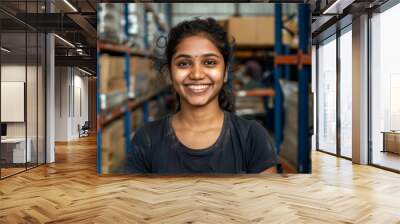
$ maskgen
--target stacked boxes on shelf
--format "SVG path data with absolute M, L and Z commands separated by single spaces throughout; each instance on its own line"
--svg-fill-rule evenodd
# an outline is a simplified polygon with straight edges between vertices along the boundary
M 111 111 L 114 108 L 121 108 L 127 97 L 127 88 L 125 76 L 126 71 L 125 64 L 126 60 L 125 57 L 119 56 L 114 56 L 104 53 L 100 55 L 98 62 L 100 65 L 100 73 L 99 77 L 100 83 L 99 88 L 101 112 Z M 125 140 L 124 136 L 125 132 L 124 127 L 124 120 L 121 118 L 114 120 L 106 126 L 102 127 L 101 138 L 101 159 L 102 173 L 105 174 L 117 172 L 121 169 L 125 155 Z
M 161 20 L 152 5 L 147 3 L 131 4 L 99 3 L 98 16 L 99 45 L 98 60 L 98 72 L 99 76 L 98 93 L 101 108 L 98 112 L 99 125 L 98 138 L 99 142 L 98 147 L 98 173 L 103 174 L 118 172 L 124 163 L 125 154 L 130 147 L 130 140 L 136 131 L 144 122 L 154 120 L 160 115 L 160 101 L 160 91 L 165 88 L 166 82 L 153 67 L 152 56 L 153 48 L 146 48 L 146 46 L 154 46 L 155 35 L 159 35 L 161 26 L 158 24 Z
M 102 117 L 108 116 L 112 116 L 112 111 L 114 108 L 119 109 L 124 108 L 124 102 L 126 101 L 128 91 L 126 83 L 126 45 L 127 40 L 126 25 L 125 4 L 100 3 L 98 13 L 98 36 L 101 44 L 107 43 L 111 45 L 105 51 L 100 44 L 100 51 L 98 55 L 98 68 L 99 78 L 98 92 L 100 103 L 100 110 L 98 115 L 98 119 L 102 120 Z M 125 156 L 126 146 L 124 136 L 126 132 L 124 128 L 124 119 L 120 117 L 111 120 L 107 125 L 100 125 L 98 133 L 98 153 L 99 157 L 98 164 L 98 169 L 99 173 L 105 174 L 117 172 L 121 169 Z
M 147 23 L 147 40 L 149 44 L 153 47 L 152 52 L 158 55 L 162 54 L 165 46 L 165 38 L 162 38 L 167 36 L 166 31 L 166 22 L 165 13 L 163 12 L 165 9 L 165 4 L 159 4 L 147 3 L 146 11 Z
M 102 136 L 102 144 L 101 142 L 102 148 L 102 173 L 105 174 L 119 172 L 124 164 L 125 152 L 124 124 L 124 119 L 118 119 L 109 124 L 103 131 Z
M 155 35 L 157 31 L 157 26 L 154 18 L 154 14 L 150 12 L 147 12 L 146 14 L 148 23 L 147 24 L 148 42 L 150 43 L 154 43 L 155 39 Z
M 106 42 L 117 44 L 121 44 L 125 42 L 126 36 L 124 32 L 124 28 L 125 22 L 123 6 L 122 4 L 102 3 L 100 5 L 99 3 L 98 18 L 99 21 L 98 26 L 99 39 Z
M 125 69 L 125 58 L 117 56 L 111 56 L 107 54 L 102 54 L 100 58 L 100 62 L 102 67 L 101 72 L 101 84 L 100 89 L 101 93 L 126 92 L 126 88 L 124 76 Z
M 157 72 L 154 68 L 152 59 L 145 57 L 130 57 L 130 88 L 129 97 L 137 97 L 144 96 L 147 94 L 160 89 L 167 85 L 166 78 Z
M 106 3 L 100 3 L 99 8 L 98 17 L 99 21 L 98 25 L 99 39 L 105 42 L 117 44 L 125 44 L 134 50 L 137 49 L 141 49 L 145 48 L 144 40 L 145 40 L 152 44 L 154 38 L 153 36 L 157 31 L 154 19 L 154 14 L 147 11 L 145 5 L 141 3 L 135 4 L 128 4 L 125 6 L 124 4 Z M 149 21 L 144 22 L 145 18 Z
M 145 34 L 144 27 L 144 22 L 145 10 L 143 4 L 128 4 L 127 7 L 128 13 L 127 18 L 128 26 L 127 30 L 128 34 L 128 46 L 135 50 L 138 49 L 142 49 L 145 47 L 144 44 L 144 32 Z
M 274 29 L 275 23 L 275 18 L 272 16 L 254 16 L 252 17 L 232 17 L 227 21 L 219 21 L 220 25 L 226 27 L 230 35 L 235 37 L 235 42 L 237 45 L 252 46 L 274 46 L 275 42 Z M 291 37 L 289 33 L 286 30 L 283 34 L 283 42 L 293 47 L 296 47 L 297 43 L 295 39 Z M 295 32 L 297 28 L 297 23 L 291 20 L 285 25 L 290 29 Z
M 121 104 L 126 99 L 127 95 L 127 89 L 124 75 L 125 73 L 125 58 L 118 56 L 111 56 L 107 54 L 101 54 L 99 62 L 101 67 L 100 72 L 100 86 L 99 90 L 101 95 L 101 109 L 109 109 L 113 107 Z
M 130 85 L 131 85 L 130 90 L 130 96 L 137 97 L 144 96 L 146 92 L 147 94 L 149 90 L 150 79 L 154 72 L 151 68 L 151 61 L 149 58 L 137 57 L 132 57 L 130 60 L 130 67 L 131 65 L 130 72 L 131 70 L 130 77 L 131 80 Z

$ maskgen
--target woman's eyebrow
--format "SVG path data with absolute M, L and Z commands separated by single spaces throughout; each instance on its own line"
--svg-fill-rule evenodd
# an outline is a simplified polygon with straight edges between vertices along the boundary
M 214 53 L 206 53 L 208 54 L 204 54 L 200 56 L 207 57 L 213 56 L 219 58 L 220 58 L 220 56 Z
M 173 57 L 173 59 L 177 59 L 182 57 L 183 58 L 187 58 L 198 57 L 198 55 L 194 56 L 193 56 L 186 54 L 178 54 L 177 56 Z M 213 56 L 219 58 L 220 58 L 220 56 L 214 53 L 207 53 L 199 56 L 204 57 L 208 57 Z
M 191 58 L 191 56 L 186 54 L 178 54 L 178 55 L 173 57 L 173 59 L 184 58 Z

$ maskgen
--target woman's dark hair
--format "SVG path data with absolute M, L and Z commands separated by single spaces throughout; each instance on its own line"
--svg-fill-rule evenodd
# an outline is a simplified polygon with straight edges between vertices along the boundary
M 229 39 L 228 33 L 217 23 L 215 19 L 211 18 L 202 19 L 198 18 L 195 18 L 191 20 L 186 20 L 180 23 L 171 29 L 166 40 L 166 46 L 164 52 L 163 57 L 155 57 L 155 62 L 156 66 L 161 73 L 166 73 L 170 76 L 172 56 L 176 53 L 176 48 L 183 39 L 191 36 L 202 35 L 210 40 L 218 49 L 223 56 L 227 71 L 228 78 L 228 82 L 224 83 L 218 97 L 219 104 L 222 109 L 233 112 L 234 108 L 233 95 L 229 87 L 230 81 L 230 74 L 233 69 L 232 63 L 233 61 L 233 41 Z M 177 111 L 180 111 L 180 98 L 177 93 L 177 98 L 178 104 Z M 158 41 L 162 38 L 161 36 Z

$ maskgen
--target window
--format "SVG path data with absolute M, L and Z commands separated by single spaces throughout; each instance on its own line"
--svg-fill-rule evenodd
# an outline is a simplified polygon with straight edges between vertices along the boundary
M 400 131 L 400 102 L 399 98 L 400 94 L 400 64 L 398 60 L 398 52 L 400 52 L 400 47 L 399 43 L 400 37 L 400 30 L 393 28 L 398 26 L 398 21 L 400 21 L 400 4 L 399 4 L 379 14 L 374 15 L 371 19 L 371 81 L 370 114 L 371 126 L 370 135 L 372 143 L 372 153 L 371 155 L 373 164 L 397 170 L 400 170 L 400 155 L 393 151 L 389 146 L 395 149 L 400 149 L 400 132 L 396 134 L 394 131 Z
M 318 98 L 317 96 L 318 104 L 318 145 L 318 149 L 324 151 L 332 153 L 336 153 L 336 92 L 337 94 L 336 87 L 336 35 L 327 40 L 327 42 L 320 45 L 319 44 L 317 60 L 318 66 L 317 76 L 318 84 L 317 90 Z
M 345 157 L 352 158 L 352 38 L 351 25 L 343 30 L 339 40 L 340 50 L 340 115 L 340 154 Z

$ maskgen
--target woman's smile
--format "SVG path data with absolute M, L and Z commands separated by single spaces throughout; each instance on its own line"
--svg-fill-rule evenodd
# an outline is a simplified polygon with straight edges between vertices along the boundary
M 185 86 L 188 90 L 190 92 L 193 94 L 199 95 L 203 93 L 204 93 L 209 90 L 212 84 L 186 84 Z

